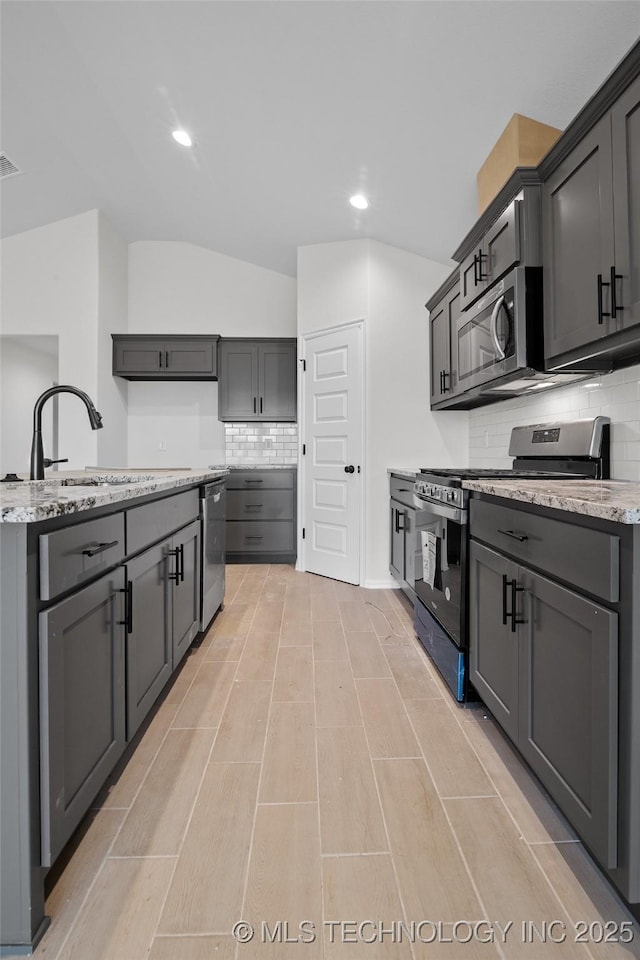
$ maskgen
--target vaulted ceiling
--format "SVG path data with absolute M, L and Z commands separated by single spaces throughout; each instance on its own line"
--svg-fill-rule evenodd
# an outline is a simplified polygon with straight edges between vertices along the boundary
M 512 114 L 518 112 L 563 129 L 640 35 L 639 2 L 545 2 L 454 2 L 340 2 L 243 2 L 239 0 L 44 0 L 5 0 L 0 4 L 2 71 L 0 148 L 23 172 L 2 181 L 1 233 L 4 237 L 98 206 L 128 240 L 183 240 L 295 276 L 297 246 L 367 236 L 445 263 L 476 218 L 476 172 Z M 348 197 L 359 190 L 370 197 L 371 209 L 361 213 L 348 206 Z M 179 146 L 169 136 L 176 126 L 189 130 L 195 142 L 191 150 Z

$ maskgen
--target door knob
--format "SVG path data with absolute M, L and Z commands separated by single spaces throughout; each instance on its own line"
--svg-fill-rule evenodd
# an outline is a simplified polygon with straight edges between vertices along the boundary
M 345 473 L 353 474 L 355 472 L 355 468 L 354 465 L 349 465 L 344 468 Z

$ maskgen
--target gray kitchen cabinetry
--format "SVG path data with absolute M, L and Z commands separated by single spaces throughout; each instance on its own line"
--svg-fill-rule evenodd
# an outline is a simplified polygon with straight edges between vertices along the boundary
M 413 481 L 407 477 L 392 474 L 390 478 L 390 556 L 389 565 L 390 573 L 401 586 L 406 596 L 414 603 L 416 596 L 414 586 L 417 575 L 420 551 L 420 546 L 416 524 L 416 510 L 413 504 Z
M 602 865 L 611 870 L 618 865 L 618 645 L 618 612 L 602 604 L 619 600 L 619 539 L 606 532 L 564 522 L 482 500 L 472 499 L 470 519 L 470 679 L 480 696 Z
M 548 368 L 607 369 L 616 364 L 637 337 L 630 329 L 640 324 L 640 113 L 640 78 L 636 78 L 611 108 L 585 135 L 546 179 L 543 189 L 544 289 L 545 360 Z
M 272 562 L 293 563 L 296 558 L 296 468 L 291 469 L 239 470 L 232 469 L 227 480 L 226 562 Z
M 202 335 L 180 336 L 126 335 L 112 334 L 113 350 L 112 371 L 114 375 L 133 380 L 210 380 L 217 379 L 217 346 L 219 337 Z
M 55 860 L 124 750 L 125 744 L 125 655 L 123 629 L 123 569 L 116 569 L 42 612 L 39 620 L 40 688 L 41 864 L 49 867 Z
M 520 262 L 521 257 L 520 246 L 520 210 L 522 201 L 514 198 L 491 227 L 486 232 L 471 252 L 465 257 L 460 266 L 460 309 L 466 309 L 490 286 L 513 266 Z
M 451 336 L 460 312 L 460 284 L 457 269 L 441 287 L 426 305 L 429 310 L 430 368 L 430 406 L 436 409 L 440 404 L 456 394 L 457 376 L 451 344 Z
M 292 422 L 296 421 L 297 395 L 296 341 L 292 339 L 273 339 L 260 340 L 238 339 L 221 339 L 219 346 L 219 403 L 218 416 L 220 420 L 233 422 L 256 421 L 283 421 Z
M 127 740 L 132 737 L 149 711 L 198 632 L 199 622 L 199 558 L 200 526 L 198 520 L 192 520 L 188 525 L 128 561 L 126 565 L 127 610 L 126 614 L 127 642 Z M 127 518 L 128 527 L 134 532 L 138 544 L 146 529 L 148 540 L 153 540 L 158 531 L 158 508 L 166 501 L 157 501 L 131 510 L 132 519 Z M 197 515 L 197 492 L 176 495 L 182 500 L 177 505 L 182 516 Z M 172 524 L 170 504 L 165 507 L 166 527 L 170 529 Z

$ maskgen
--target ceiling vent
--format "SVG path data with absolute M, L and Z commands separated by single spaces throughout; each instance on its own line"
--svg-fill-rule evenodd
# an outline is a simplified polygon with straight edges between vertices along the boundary
M 5 154 L 0 154 L 0 179 L 3 179 L 7 177 L 23 173 Z

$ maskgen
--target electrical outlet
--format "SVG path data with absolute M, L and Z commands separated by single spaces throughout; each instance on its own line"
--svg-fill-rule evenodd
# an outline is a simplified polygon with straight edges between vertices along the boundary
M 161 451 L 166 452 L 167 448 L 167 441 L 163 439 L 160 439 L 158 445 L 158 449 Z

